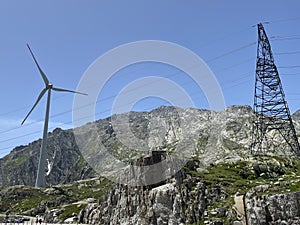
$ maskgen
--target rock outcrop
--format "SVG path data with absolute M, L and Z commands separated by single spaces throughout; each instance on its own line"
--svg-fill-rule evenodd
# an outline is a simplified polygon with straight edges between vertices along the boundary
M 280 225 L 284 224 L 295 225 L 300 225 L 300 192 L 296 192 L 281 194 L 264 194 L 268 188 L 268 185 L 255 187 L 245 195 L 245 203 L 247 218 L 247 224 L 271 224 Z
M 132 112 L 111 116 L 72 130 L 55 129 L 49 136 L 47 155 L 47 176 L 46 181 L 48 186 L 63 183 L 68 183 L 80 179 L 84 179 L 95 175 L 94 169 L 100 173 L 112 167 L 115 162 L 111 158 L 127 163 L 138 158 L 146 155 L 153 151 L 165 151 L 174 154 L 180 153 L 182 157 L 197 156 L 205 165 L 227 161 L 234 161 L 249 156 L 249 147 L 251 143 L 251 133 L 253 113 L 250 106 L 232 106 L 220 112 L 190 108 L 185 109 L 174 107 L 168 107 L 162 106 L 150 112 Z M 37 140 L 26 146 L 18 146 L 8 155 L 0 159 L 0 186 L 13 185 L 34 185 L 36 174 L 41 140 Z M 299 112 L 294 115 L 296 131 L 300 130 Z M 108 152 L 111 157 L 107 158 Z M 101 164 L 101 169 L 97 168 Z
M 173 225 L 198 223 L 213 224 L 251 224 L 296 224 L 299 219 L 299 193 L 283 187 L 280 179 L 286 180 L 284 176 L 289 177 L 289 181 L 284 182 L 288 186 L 297 179 L 290 174 L 297 173 L 298 166 L 292 162 L 292 157 L 283 160 L 274 152 L 266 158 L 260 157 L 250 158 L 249 147 L 251 143 L 251 126 L 253 114 L 250 106 L 232 106 L 220 112 L 188 108 L 184 109 L 173 107 L 161 107 L 150 112 L 131 112 L 96 121 L 73 130 L 65 130 L 57 129 L 49 134 L 47 158 L 46 181 L 48 186 L 65 183 L 72 183 L 76 180 L 90 178 L 101 172 L 95 164 L 101 165 L 101 169 L 108 170 L 114 166 L 115 161 L 106 160 L 107 155 L 127 165 L 126 169 L 133 165 L 140 165 L 146 162 L 152 162 L 157 163 L 157 158 L 148 159 L 149 153 L 165 153 L 160 159 L 169 156 L 179 156 L 188 163 L 171 177 L 161 182 L 144 186 L 130 186 L 123 184 L 117 184 L 106 193 L 97 199 L 97 203 L 81 204 L 84 208 L 78 217 L 79 222 L 97 224 L 166 224 Z M 28 145 L 15 148 L 11 153 L 0 160 L 0 186 L 7 186 L 19 184 L 34 186 L 38 161 L 38 157 L 41 139 Z M 35 209 L 42 211 L 50 218 L 57 214 L 62 214 L 63 209 L 47 209 L 52 205 L 57 206 L 57 202 L 47 201 L 29 212 L 34 215 Z M 299 111 L 294 116 L 296 132 L 300 130 Z M 267 184 L 271 189 L 266 188 L 259 192 L 254 188 L 262 183 Z M 233 208 L 235 198 L 238 202 L 237 206 L 240 210 Z M 244 210 L 241 210 L 241 199 L 243 199 Z M 293 190 L 300 190 L 294 183 Z M 57 215 L 55 222 L 62 222 Z M 73 204 L 73 196 L 68 203 Z M 4 192 L 1 199 L 6 199 Z
M 174 178 L 167 183 L 151 189 L 145 189 L 142 187 L 137 187 L 133 188 L 122 185 L 118 185 L 114 188 L 103 198 L 99 200 L 99 205 L 95 204 L 90 205 L 81 212 L 79 221 L 83 223 L 99 224 L 119 224 L 123 225 L 132 224 L 147 224 L 151 225 L 172 224 L 176 225 L 195 222 L 201 220 L 206 209 L 207 201 L 207 191 L 204 183 L 186 178 L 182 180 Z
M 88 165 L 82 156 L 76 144 L 73 132 L 70 130 L 64 130 L 57 128 L 53 132 L 49 133 L 47 155 L 46 180 L 47 187 L 48 186 L 64 183 L 70 183 L 76 180 L 85 179 L 94 176 L 95 172 Z M 30 186 L 34 186 L 36 177 L 41 140 L 37 140 L 26 146 L 17 147 L 8 155 L 0 159 L 0 186 L 25 185 Z
M 207 169 L 203 168 L 199 160 L 189 161 L 184 169 L 180 170 L 173 178 L 167 180 L 162 184 L 143 187 L 133 187 L 125 185 L 117 184 L 105 195 L 100 198 L 97 203 L 90 204 L 80 212 L 79 221 L 83 223 L 114 225 L 118 224 L 147 225 L 155 225 L 208 224 L 215 225 L 230 224 L 241 225 L 272 224 L 299 224 L 300 206 L 300 192 L 290 190 L 299 190 L 297 185 L 300 180 L 300 176 L 296 176 L 298 160 L 293 161 L 288 158 L 272 157 L 254 157 L 247 160 L 213 165 Z

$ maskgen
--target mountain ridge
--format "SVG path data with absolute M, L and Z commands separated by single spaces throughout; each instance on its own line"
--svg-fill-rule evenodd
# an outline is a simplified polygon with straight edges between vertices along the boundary
M 233 105 L 219 112 L 203 109 L 187 108 L 183 109 L 178 107 L 168 106 L 162 106 L 149 112 L 130 112 L 116 115 L 90 123 L 79 128 L 64 130 L 58 128 L 49 133 L 49 140 L 47 157 L 48 161 L 47 182 L 49 186 L 61 183 L 70 183 L 79 179 L 84 179 L 96 176 L 96 172 L 86 160 L 86 155 L 90 154 L 90 149 L 86 150 L 78 146 L 78 136 L 84 140 L 89 140 L 85 147 L 111 153 L 117 159 L 122 159 L 125 163 L 138 158 L 154 150 L 174 152 L 178 144 L 188 140 L 191 146 L 186 155 L 201 157 L 204 164 L 215 162 L 221 162 L 240 159 L 249 155 L 249 147 L 251 143 L 251 135 L 253 112 L 250 106 L 239 106 Z M 39 147 L 41 143 L 41 138 L 25 146 L 19 146 L 15 148 L 7 155 L 0 159 L 0 186 L 21 184 L 26 185 L 34 185 L 37 167 Z M 299 135 L 300 128 L 300 109 L 293 116 L 295 127 Z M 131 134 L 122 131 L 130 129 Z
M 48 188 L 33 188 L 37 166 L 40 138 L 26 146 L 16 147 L 11 153 L 0 160 L 0 212 L 9 212 L 31 216 L 41 215 L 47 222 L 58 223 L 74 221 L 81 223 L 115 225 L 124 224 L 150 224 L 154 225 L 207 224 L 215 225 L 230 224 L 240 225 L 251 224 L 298 224 L 300 216 L 299 207 L 300 185 L 300 160 L 289 153 L 285 156 L 279 155 L 283 152 L 275 152 L 271 155 L 261 155 L 251 156 L 249 149 L 251 143 L 253 112 L 250 106 L 232 106 L 218 112 L 207 110 L 163 106 L 149 112 L 130 112 L 105 118 L 72 130 L 55 129 L 49 136 L 47 174 L 46 179 Z M 147 186 L 133 186 L 116 182 L 106 172 L 118 163 L 125 163 L 124 172 L 117 175 L 126 179 L 126 170 L 134 165 L 140 166 L 133 170 L 136 175 L 141 167 L 157 162 L 157 154 L 162 154 L 162 158 L 179 156 L 187 162 L 175 173 L 161 182 L 151 184 L 151 174 L 146 176 Z M 299 135 L 300 125 L 298 111 L 293 117 L 296 130 Z M 97 163 L 91 166 L 88 157 L 92 158 Z M 133 178 L 138 181 L 142 176 L 138 175 Z M 166 172 L 161 170 L 160 176 Z

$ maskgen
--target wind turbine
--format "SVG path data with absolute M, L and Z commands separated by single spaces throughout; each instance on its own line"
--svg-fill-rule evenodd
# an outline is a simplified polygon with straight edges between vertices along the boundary
M 48 92 L 47 98 L 46 111 L 44 125 L 42 144 L 40 150 L 40 154 L 38 168 L 35 186 L 38 187 L 45 187 L 45 169 L 46 155 L 47 141 L 48 127 L 49 117 L 50 105 L 51 91 L 66 92 L 76 93 L 78 94 L 87 95 L 87 94 L 75 91 L 59 88 L 53 86 L 49 81 L 47 77 L 40 67 L 29 45 L 27 43 L 27 46 L 39 71 L 45 84 L 45 88 L 42 90 L 33 106 L 22 122 L 21 125 L 24 123 L 31 113 L 46 92 Z

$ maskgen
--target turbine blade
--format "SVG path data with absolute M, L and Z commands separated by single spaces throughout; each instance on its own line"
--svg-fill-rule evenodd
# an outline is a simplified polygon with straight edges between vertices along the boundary
M 49 81 L 47 77 L 40 67 L 30 47 L 28 43 L 27 46 L 35 62 L 36 66 L 37 66 L 40 73 L 44 81 L 45 85 L 49 84 Z
M 84 95 L 88 95 L 88 94 L 80 92 L 70 90 L 59 88 L 53 87 L 52 90 L 62 92 L 68 92 L 80 94 Z
M 47 88 L 44 88 L 39 95 L 35 103 L 31 109 L 22 122 L 21 125 L 23 125 L 23 124 L 29 116 L 40 100 L 43 96 L 47 90 Z

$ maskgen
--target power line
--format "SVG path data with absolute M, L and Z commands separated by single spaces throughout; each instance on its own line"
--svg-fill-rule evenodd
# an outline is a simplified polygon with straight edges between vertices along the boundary
M 33 106 L 31 105 L 26 105 L 28 106 L 24 106 L 10 111 L 6 112 L 0 114 L 0 116 L 3 116 L 17 112 L 22 111 L 26 109 L 29 109 Z M 66 94 L 62 94 L 62 95 L 54 97 L 53 96 L 53 100 L 54 100 L 65 97 L 66 96 L 67 96 Z M 41 100 L 41 104 L 43 101 L 45 104 L 45 99 Z
M 206 61 L 209 62 L 214 61 L 226 56 L 227 56 L 236 52 L 240 51 L 244 49 L 252 46 L 256 44 L 258 42 L 252 42 L 248 44 L 235 49 L 225 53 L 216 57 L 212 58 Z
M 244 46 L 238 48 L 230 51 L 219 56 L 209 59 L 208 62 L 209 62 L 220 59 L 221 58 L 234 53 L 239 51 L 243 49 L 251 46 L 257 43 L 255 42 L 248 44 Z M 73 110 L 68 110 L 54 115 L 50 117 L 52 118 L 68 113 L 72 111 Z M 21 127 L 17 127 L 12 129 L 4 131 L 5 132 L 7 132 L 13 130 L 19 129 Z M 39 121 L 33 122 L 27 125 L 31 125 L 42 121 L 44 120 L 42 119 Z M 107 98 L 105 99 L 110 99 L 115 97 L 116 95 L 112 96 L 110 96 Z M 231 65 L 231 67 L 227 67 L 227 69 L 230 68 L 229 69 L 233 67 Z M 11 113 L 12 112 L 8 112 L 7 114 Z M 225 70 L 226 70 L 226 68 L 222 69 Z M 238 64 L 235 66 L 239 65 L 241 64 Z M 2 133 L 4 132 L 0 132 L 0 134 Z M 23 106 L 22 111 L 24 108 Z M 251 60 L 253 58 L 252 56 Z M 100 100 L 103 101 L 103 99 Z M 274 22 L 273 20 L 272 23 Z M 64 96 L 59 96 L 62 97 Z M 283 68 L 282 66 L 281 68 Z M 294 66 L 293 68 L 295 68 Z M 20 108 L 19 110 L 21 110 Z M 35 133 L 37 133 L 36 131 Z M 248 28 L 247 29 L 248 31 Z M 98 104 L 98 101 L 97 102 Z
M 238 34 L 243 33 L 248 30 L 253 28 L 251 27 L 253 26 L 248 26 L 240 30 L 227 34 L 224 35 L 219 38 L 217 38 L 214 40 L 209 41 L 201 46 L 207 46 L 211 44 L 222 40 L 232 36 L 236 36 Z M 26 105 L 28 106 L 24 106 L 11 111 L 5 112 L 0 114 L 0 116 L 2 116 L 17 112 L 23 110 L 28 109 L 32 107 L 31 105 Z M 68 95 L 63 95 L 58 97 L 56 98 L 59 98 L 64 97 Z M 216 60 L 214 59 L 210 59 L 210 61 Z M 228 53 L 226 53 L 224 54 L 228 55 Z M 220 56 L 217 57 L 220 58 Z M 238 52 L 238 49 L 237 50 Z
M 300 36 L 296 37 L 271 37 L 270 40 L 275 41 L 286 41 L 295 40 L 299 40 L 300 38 Z
M 7 139 L 3 141 L 0 141 L 0 144 L 2 144 L 2 143 L 18 139 L 23 137 L 27 137 L 32 135 L 35 134 L 42 132 L 40 131 L 35 131 L 26 134 L 11 138 Z M 223 88 L 224 90 L 229 88 L 238 86 L 247 82 L 249 82 L 248 79 L 245 81 L 243 81 L 233 85 L 229 86 L 225 88 Z M 111 111 L 111 109 L 109 108 L 107 109 L 96 113 L 95 116 L 98 116 Z M 17 146 L 11 146 L 9 147 L 5 147 L 0 149 L 0 151 L 1 151 L 13 148 Z M 71 124 L 75 121 L 68 121 L 70 122 L 64 122 L 65 125 L 73 125 Z M 83 120 L 87 118 L 89 118 L 89 116 L 84 117 L 80 118 L 76 121 L 80 121 Z M 195 96 L 193 95 L 198 94 L 201 92 L 195 92 L 188 94 L 191 96 Z M 148 108 L 143 109 L 146 111 L 150 109 L 152 109 L 156 106 L 152 106 Z M 57 128 L 53 126 L 49 128 L 51 130 Z M 131 104 L 132 103 L 127 103 L 126 105 L 129 104 Z M 242 77 L 241 79 L 243 79 Z M 51 137 L 50 135 L 49 137 Z
M 217 72 L 222 72 L 233 68 L 239 66 L 255 59 L 255 57 L 250 57 L 252 58 L 249 58 L 240 62 L 224 68 L 218 70 Z
M 12 138 L 7 139 L 3 141 L 0 141 L 0 144 L 4 143 L 2 142 L 7 142 L 9 141 L 18 139 L 24 137 L 30 136 L 34 134 L 40 133 L 42 131 L 36 131 L 32 132 L 22 135 Z M 105 113 L 109 112 L 111 109 L 109 108 L 105 110 L 103 110 L 101 111 L 96 113 L 95 116 L 98 116 Z M 243 81 L 237 84 L 224 88 L 225 89 L 226 89 L 240 85 L 245 83 L 249 81 L 247 80 L 248 81 Z M 0 151 L 1 151 L 13 148 L 17 146 L 11 146 L 9 147 L 5 147 L 0 149 Z M 160 105 L 155 105 L 157 106 L 153 106 L 143 109 L 146 111 L 147 111 L 159 106 Z M 197 95 L 201 92 L 193 92 L 188 95 L 192 96 Z M 82 117 L 76 120 L 76 121 L 80 121 L 90 117 L 88 116 L 84 117 Z M 71 124 L 75 121 L 71 120 L 73 121 L 64 122 L 65 125 L 73 125 Z M 51 130 L 56 128 L 57 127 L 53 126 L 49 128 Z M 124 104 L 121 106 L 124 106 L 133 103 L 131 102 L 129 103 Z M 237 80 L 248 78 L 244 76 Z M 54 135 L 52 134 L 48 137 L 52 137 Z M 184 83 L 185 84 L 189 82 Z M 73 129 L 72 127 L 71 129 Z
M 30 136 L 34 134 L 40 133 L 42 131 L 35 131 L 26 134 L 11 138 L 0 141 L 0 144 L 13 140 L 15 140 L 23 137 Z M 107 100 L 115 98 L 118 95 L 107 96 L 106 98 L 97 100 L 96 103 L 99 103 L 104 101 Z M 95 114 L 95 116 L 98 116 L 105 113 L 109 112 L 111 110 L 109 107 L 108 109 L 101 111 Z M 63 112 L 53 115 L 55 116 L 51 116 L 51 118 L 56 117 L 58 116 L 72 111 L 72 110 L 68 110 Z M 170 77 L 171 76 L 169 75 L 174 76 L 179 74 L 183 72 L 181 71 L 167 75 Z M 74 110 L 76 110 L 93 105 L 91 104 L 87 104 L 83 106 Z M 235 84 L 232 86 L 231 87 L 234 87 L 249 81 L 245 81 L 237 84 Z M 80 118 L 76 121 L 80 121 L 90 117 L 88 116 Z M 69 125 L 67 124 L 71 124 L 75 121 L 69 121 L 71 122 L 64 122 L 64 124 Z M 195 93 L 190 93 L 190 96 L 193 96 L 194 94 L 198 94 L 201 92 L 193 92 Z M 236 80 L 237 81 L 248 77 L 246 77 L 243 76 Z M 147 85 L 148 87 L 149 83 L 148 83 L 143 86 L 139 86 L 139 88 L 142 88 Z M 192 81 L 189 81 L 182 84 L 183 85 L 190 83 Z M 43 120 L 39 121 L 38 121 L 31 123 L 31 125 L 35 123 L 41 122 Z M 6 149 L 5 150 L 10 148 L 11 147 L 6 147 L 1 149 L 0 150 Z M 158 82 L 159 81 L 154 81 L 150 83 L 150 84 Z M 49 129 L 53 129 L 56 127 L 52 127 Z M 15 130 L 17 128 L 14 128 L 10 130 Z M 133 91 L 135 90 L 130 90 L 126 92 Z M 169 90 L 165 90 L 162 92 L 167 91 Z M 130 104 L 131 103 L 127 103 L 126 105 Z M 236 66 L 240 64 L 235 64 Z M 231 88 L 230 87 L 226 87 L 229 88 Z M 153 106 L 150 107 L 153 108 Z M 8 132 L 9 130 L 8 131 L 5 132 Z
M 296 65 L 292 66 L 278 66 L 277 68 L 289 69 L 300 68 L 300 65 Z
M 300 75 L 300 73 L 283 73 L 280 75 L 287 76 L 291 76 Z
M 300 17 L 293 17 L 295 18 L 280 19 L 279 20 L 267 21 L 266 21 L 261 24 L 266 24 L 281 23 L 293 21 L 300 20 Z
M 257 42 L 252 42 L 248 44 L 235 49 L 218 56 L 211 59 L 206 62 L 211 62 L 227 56 L 235 53 L 249 47 L 254 45 Z M 20 128 L 21 127 L 17 126 L 15 127 L 1 131 L 0 130 L 0 134 L 6 133 L 11 131 L 16 130 Z M 231 68 L 242 64 L 254 58 L 254 57 L 249 58 L 251 59 L 247 59 L 247 60 L 229 67 L 221 69 L 223 71 Z M 54 118 L 59 116 L 73 111 L 73 109 L 65 111 L 54 115 L 49 118 Z M 44 120 L 43 119 L 39 119 L 39 120 L 29 123 L 24 124 L 23 126 L 29 126 L 40 122 Z M 183 73 L 180 71 L 168 75 L 167 77 L 172 77 L 177 75 L 178 74 Z M 112 99 L 118 95 L 112 95 L 114 96 L 110 96 L 104 99 L 102 99 L 102 101 L 105 100 Z M 199 64 L 195 64 L 190 67 L 198 66 L 197 65 Z M 90 105 L 86 105 L 86 107 L 88 106 Z M 21 108 L 24 109 L 24 107 Z M 92 86 L 94 86 L 93 84 Z
M 300 93 L 289 93 L 286 95 L 300 95 Z
M 294 51 L 292 52 L 284 52 L 274 53 L 274 55 L 287 55 L 300 54 L 300 51 Z
M 204 47 L 209 46 L 214 43 L 228 38 L 232 36 L 237 36 L 237 34 L 240 34 L 252 29 L 253 29 L 253 26 L 248 26 L 244 28 L 237 31 L 232 32 L 227 34 L 225 34 L 222 36 L 217 36 L 219 37 L 215 39 L 211 39 L 213 40 L 207 42 L 204 44 L 200 45 L 200 47 L 204 46 L 206 46 Z
M 238 31 L 227 34 L 223 36 L 212 41 L 207 42 L 210 43 L 212 43 L 217 42 L 224 39 L 228 37 L 235 36 L 236 34 L 243 33 L 248 30 L 253 28 L 253 27 L 257 25 L 253 25 L 253 26 L 246 27 Z M 233 50 L 229 52 L 223 54 L 219 56 L 210 59 L 206 62 L 210 62 L 218 59 L 231 54 L 235 52 L 239 51 L 243 49 L 251 46 L 257 43 L 258 42 L 254 42 L 252 43 L 251 43 Z M 30 105 L 28 105 L 0 114 L 0 116 L 2 116 L 10 114 L 27 109 L 31 108 L 32 106 Z M 273 23 L 284 22 L 289 21 L 296 20 L 300 19 L 300 17 L 298 18 L 294 18 L 279 20 L 271 21 L 267 21 L 263 23 L 267 24 Z M 273 38 L 282 38 L 279 40 L 284 40 L 283 38 L 289 39 L 297 37 L 297 39 L 300 39 L 300 35 L 294 35 L 290 36 L 273 36 Z M 52 100 L 67 96 L 68 95 L 63 95 L 61 96 L 56 97 Z M 290 53 L 293 54 L 295 53 Z

